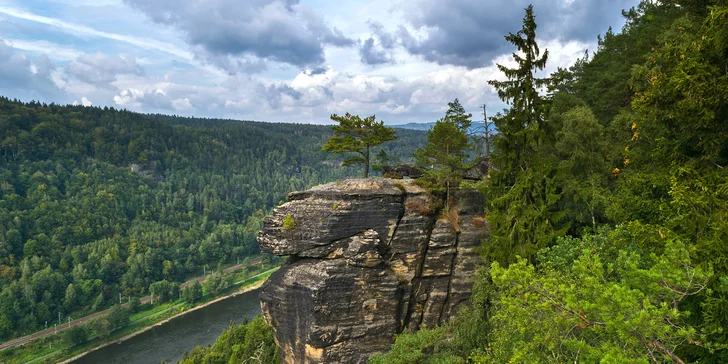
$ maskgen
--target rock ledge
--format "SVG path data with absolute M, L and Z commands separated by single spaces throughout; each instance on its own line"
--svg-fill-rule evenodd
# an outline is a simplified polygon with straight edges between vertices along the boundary
M 474 191 L 459 191 L 454 194 L 455 207 L 448 217 L 436 214 L 434 197 L 409 180 L 371 178 L 345 180 L 315 187 L 307 191 L 290 193 L 288 202 L 276 208 L 271 216 L 266 218 L 259 240 L 262 250 L 271 254 L 289 256 L 289 260 L 265 284 L 260 298 L 265 320 L 275 329 L 275 338 L 285 363 L 364 363 L 373 353 L 388 350 L 395 334 L 438 325 L 446 321 L 471 295 L 474 271 L 479 259 L 475 249 L 488 236 L 483 217 L 484 201 L 482 195 Z

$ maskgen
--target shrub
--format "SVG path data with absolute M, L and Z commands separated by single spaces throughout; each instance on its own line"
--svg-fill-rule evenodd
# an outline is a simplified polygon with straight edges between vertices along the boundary
M 296 224 L 295 226 L 295 222 L 293 218 L 289 213 L 284 219 L 283 222 L 283 228 L 288 231 L 292 231 L 295 230 Z

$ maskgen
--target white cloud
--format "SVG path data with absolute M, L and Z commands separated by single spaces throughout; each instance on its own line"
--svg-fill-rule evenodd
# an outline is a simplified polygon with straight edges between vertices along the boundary
M 93 105 L 93 104 L 90 100 L 85 97 L 82 97 L 80 103 L 78 100 L 74 100 L 73 103 L 73 105 L 82 105 L 86 107 L 89 107 Z
M 185 34 L 173 33 L 176 29 L 149 22 L 125 19 L 136 12 L 117 3 L 123 14 L 111 26 L 60 12 L 52 18 L 0 5 L 0 14 L 45 25 L 49 32 L 61 31 L 74 36 L 63 40 L 28 39 L 22 34 L 12 35 L 15 51 L 9 58 L 22 69 L 27 68 L 34 85 L 56 86 L 70 99 L 84 105 L 91 103 L 87 96 L 92 95 L 93 105 L 125 107 L 135 111 L 275 121 L 329 123 L 329 114 L 348 112 L 364 115 L 374 114 L 389 123 L 434 121 L 443 115 L 449 102 L 458 97 L 469 112 L 478 115 L 482 104 L 489 104 L 489 110 L 501 109 L 503 105 L 486 81 L 503 78 L 494 63 L 514 66 L 509 54 L 496 55 L 486 64 L 477 68 L 439 64 L 409 52 L 401 46 L 390 46 L 394 41 L 385 37 L 405 21 L 402 16 L 408 5 L 404 1 L 393 11 L 387 0 L 376 0 L 373 5 L 354 1 L 327 8 L 315 7 L 322 19 L 311 18 L 332 29 L 339 28 L 345 36 L 361 41 L 368 39 L 375 29 L 375 42 L 388 50 L 395 61 L 373 67 L 361 63 L 358 47 L 323 47 L 326 64 L 303 72 L 279 62 L 267 62 L 268 70 L 254 75 L 231 75 L 195 60 L 195 53 L 178 45 Z M 541 49 L 549 48 L 550 56 L 547 72 L 569 65 L 593 44 L 563 39 L 541 39 Z M 38 93 L 19 93 L 7 87 L 9 97 L 28 95 L 35 98 Z M 124 27 L 132 27 L 138 36 L 122 34 Z M 113 47 L 105 47 L 105 40 L 114 40 Z M 93 5 L 83 10 L 93 15 Z M 499 37 L 509 52 L 512 47 Z M 385 25 L 372 26 L 371 19 Z M 31 52 L 32 58 L 20 51 Z M 412 29 L 412 35 L 422 36 Z M 42 56 L 46 50 L 50 57 Z M 2 42 L 7 47 L 12 42 Z
M 190 104 L 189 98 L 183 98 L 181 99 L 177 99 L 172 102 L 173 108 L 177 111 L 183 113 L 191 112 L 194 111 L 194 107 Z
M 14 48 L 26 51 L 45 54 L 50 58 L 54 60 L 67 61 L 77 58 L 84 53 L 81 51 L 43 40 L 6 39 Z
M 152 39 L 124 35 L 107 32 L 80 25 L 69 23 L 61 20 L 34 14 L 13 8 L 0 6 L 0 13 L 13 17 L 51 26 L 68 33 L 82 37 L 99 37 L 127 43 L 144 49 L 160 51 L 176 56 L 188 61 L 194 61 L 192 53 L 169 44 Z

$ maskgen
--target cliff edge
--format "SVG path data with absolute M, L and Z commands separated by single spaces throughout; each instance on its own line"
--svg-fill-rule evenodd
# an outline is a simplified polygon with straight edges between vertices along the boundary
M 345 180 L 315 187 L 307 191 L 290 193 L 288 202 L 276 208 L 271 216 L 267 217 L 258 240 L 263 251 L 273 255 L 289 256 L 288 261 L 265 283 L 261 296 L 262 311 L 266 320 L 274 329 L 282 360 L 287 363 L 353 363 L 366 362 L 367 358 L 376 352 L 388 350 L 395 334 L 424 327 L 431 327 L 445 322 L 471 295 L 473 276 L 479 257 L 475 250 L 488 235 L 483 217 L 484 205 L 483 195 L 475 191 L 459 191 L 454 194 L 454 207 L 446 217 L 438 213 L 436 198 L 409 180 L 371 178 Z

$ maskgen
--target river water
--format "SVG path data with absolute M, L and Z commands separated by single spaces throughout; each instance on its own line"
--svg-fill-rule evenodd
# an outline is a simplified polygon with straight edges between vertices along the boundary
M 119 344 L 113 344 L 93 352 L 71 363 L 76 364 L 158 364 L 164 361 L 168 363 L 175 363 L 183 358 L 183 354 L 198 345 L 205 346 L 212 344 L 221 333 L 229 326 L 230 322 L 241 323 L 245 318 L 249 320 L 261 313 L 259 299 L 260 288 L 215 303 L 177 318 L 154 328 Z

